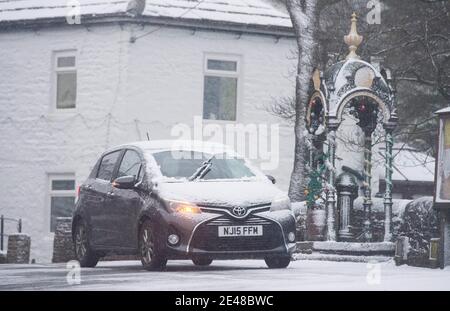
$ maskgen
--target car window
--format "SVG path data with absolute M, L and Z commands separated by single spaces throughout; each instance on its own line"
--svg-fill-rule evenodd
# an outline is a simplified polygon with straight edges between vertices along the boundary
M 97 178 L 100 179 L 110 181 L 117 161 L 121 151 L 117 151 L 108 154 L 103 157 L 101 161 L 99 169 L 97 174 Z
M 209 159 L 213 156 L 210 154 L 191 151 L 179 151 L 175 153 L 171 151 L 164 151 L 162 152 L 153 153 L 153 156 L 158 165 L 163 176 L 177 178 L 189 178 L 195 173 L 205 160 Z M 244 159 L 228 156 L 219 155 L 211 159 L 211 171 L 202 179 L 236 179 L 250 177 L 254 177 L 255 175 L 246 165 Z
M 127 150 L 123 158 L 120 166 L 119 169 L 117 177 L 128 176 L 135 176 L 136 179 L 139 179 L 139 175 L 142 161 L 141 160 L 137 152 L 136 152 L 132 150 Z

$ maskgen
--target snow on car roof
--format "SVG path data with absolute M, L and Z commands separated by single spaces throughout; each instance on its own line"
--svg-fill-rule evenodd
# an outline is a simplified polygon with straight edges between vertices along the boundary
M 151 18 L 159 17 L 202 21 L 203 20 L 244 24 L 286 27 L 291 27 L 292 25 L 288 14 L 282 10 L 273 6 L 269 0 L 146 0 L 144 9 L 141 16 Z M 9 0 L 0 2 L 0 22 L 25 21 L 54 18 L 65 18 L 73 9 L 69 6 L 70 2 L 66 0 Z M 130 0 L 79 0 L 81 16 L 97 16 L 114 14 L 125 15 L 129 8 Z
M 154 140 L 152 141 L 143 141 L 135 142 L 127 144 L 129 146 L 134 146 L 138 148 L 152 153 L 165 150 L 176 150 L 195 151 L 214 154 L 222 153 L 235 154 L 237 153 L 230 147 L 220 143 L 204 141 L 194 140 Z

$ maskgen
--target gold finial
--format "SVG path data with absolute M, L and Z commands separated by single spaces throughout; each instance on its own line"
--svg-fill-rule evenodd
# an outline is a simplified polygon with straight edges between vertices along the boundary
M 317 68 L 316 68 L 313 73 L 313 77 L 312 77 L 314 88 L 316 91 L 320 90 L 321 83 L 320 72 Z
M 357 20 L 357 16 L 355 12 L 353 12 L 351 20 L 351 27 L 350 31 L 348 35 L 344 36 L 344 41 L 349 47 L 349 51 L 351 52 L 347 55 L 346 59 L 357 59 L 361 58 L 356 54 L 356 51 L 358 47 L 361 43 L 363 39 L 363 36 L 359 35 L 357 31 L 357 27 L 356 24 Z

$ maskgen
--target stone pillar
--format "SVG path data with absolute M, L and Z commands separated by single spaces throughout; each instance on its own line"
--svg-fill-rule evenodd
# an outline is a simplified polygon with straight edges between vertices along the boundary
M 52 262 L 55 263 L 67 262 L 76 258 L 75 257 L 73 246 L 71 227 L 72 225 L 72 217 L 58 217 L 56 221 L 56 227 L 53 246 L 53 255 Z
M 342 173 L 337 179 L 336 184 L 338 195 L 339 222 L 339 229 L 338 233 L 340 241 L 345 241 L 352 240 L 353 236 L 351 229 L 351 215 L 353 207 L 353 201 L 356 196 L 358 186 L 353 176 L 347 173 Z
M 15 264 L 28 264 L 30 260 L 30 254 L 31 238 L 25 234 L 20 233 L 18 234 L 13 234 L 9 235 L 8 239 L 7 262 Z
M 392 181 L 393 165 L 393 135 L 394 125 L 389 124 L 385 124 L 384 126 L 386 134 L 385 137 L 386 141 L 385 162 L 385 181 L 386 185 L 384 197 L 385 220 L 384 221 L 384 241 L 389 243 L 392 239 L 392 193 L 393 185 Z
M 372 205 L 371 194 L 371 186 L 372 162 L 372 140 L 371 135 L 372 131 L 365 131 L 364 150 L 364 204 L 363 202 L 364 212 L 363 237 L 366 242 L 370 242 L 372 238 L 371 225 L 371 209 Z
M 5 264 L 7 261 L 7 253 L 5 251 L 1 251 L 0 249 L 0 264 Z
M 327 228 L 326 239 L 329 241 L 336 241 L 335 215 L 336 207 L 335 173 L 336 170 L 335 165 L 336 141 L 336 135 L 337 125 L 333 124 L 328 126 L 329 131 L 328 134 L 328 153 L 329 157 L 327 161 L 328 161 L 328 179 L 326 195 L 327 219 Z

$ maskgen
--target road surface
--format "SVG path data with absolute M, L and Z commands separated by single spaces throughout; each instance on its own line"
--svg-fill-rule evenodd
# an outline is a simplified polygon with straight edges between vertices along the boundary
M 189 290 L 197 291 L 210 290 L 214 291 L 231 290 L 383 290 L 450 290 L 450 269 L 428 269 L 404 266 L 396 267 L 393 262 L 387 262 L 376 264 L 345 262 L 314 261 L 302 260 L 292 262 L 288 269 L 271 270 L 267 269 L 264 262 L 259 260 L 216 261 L 209 267 L 196 267 L 189 261 L 169 261 L 166 271 L 162 272 L 149 272 L 142 270 L 140 262 L 136 261 L 110 262 L 100 262 L 97 268 L 81 269 L 79 278 L 80 284 L 68 284 L 67 275 L 72 276 L 70 283 L 77 279 L 77 268 L 70 273 L 64 264 L 0 265 L 0 290 L 166 290 L 170 291 Z

